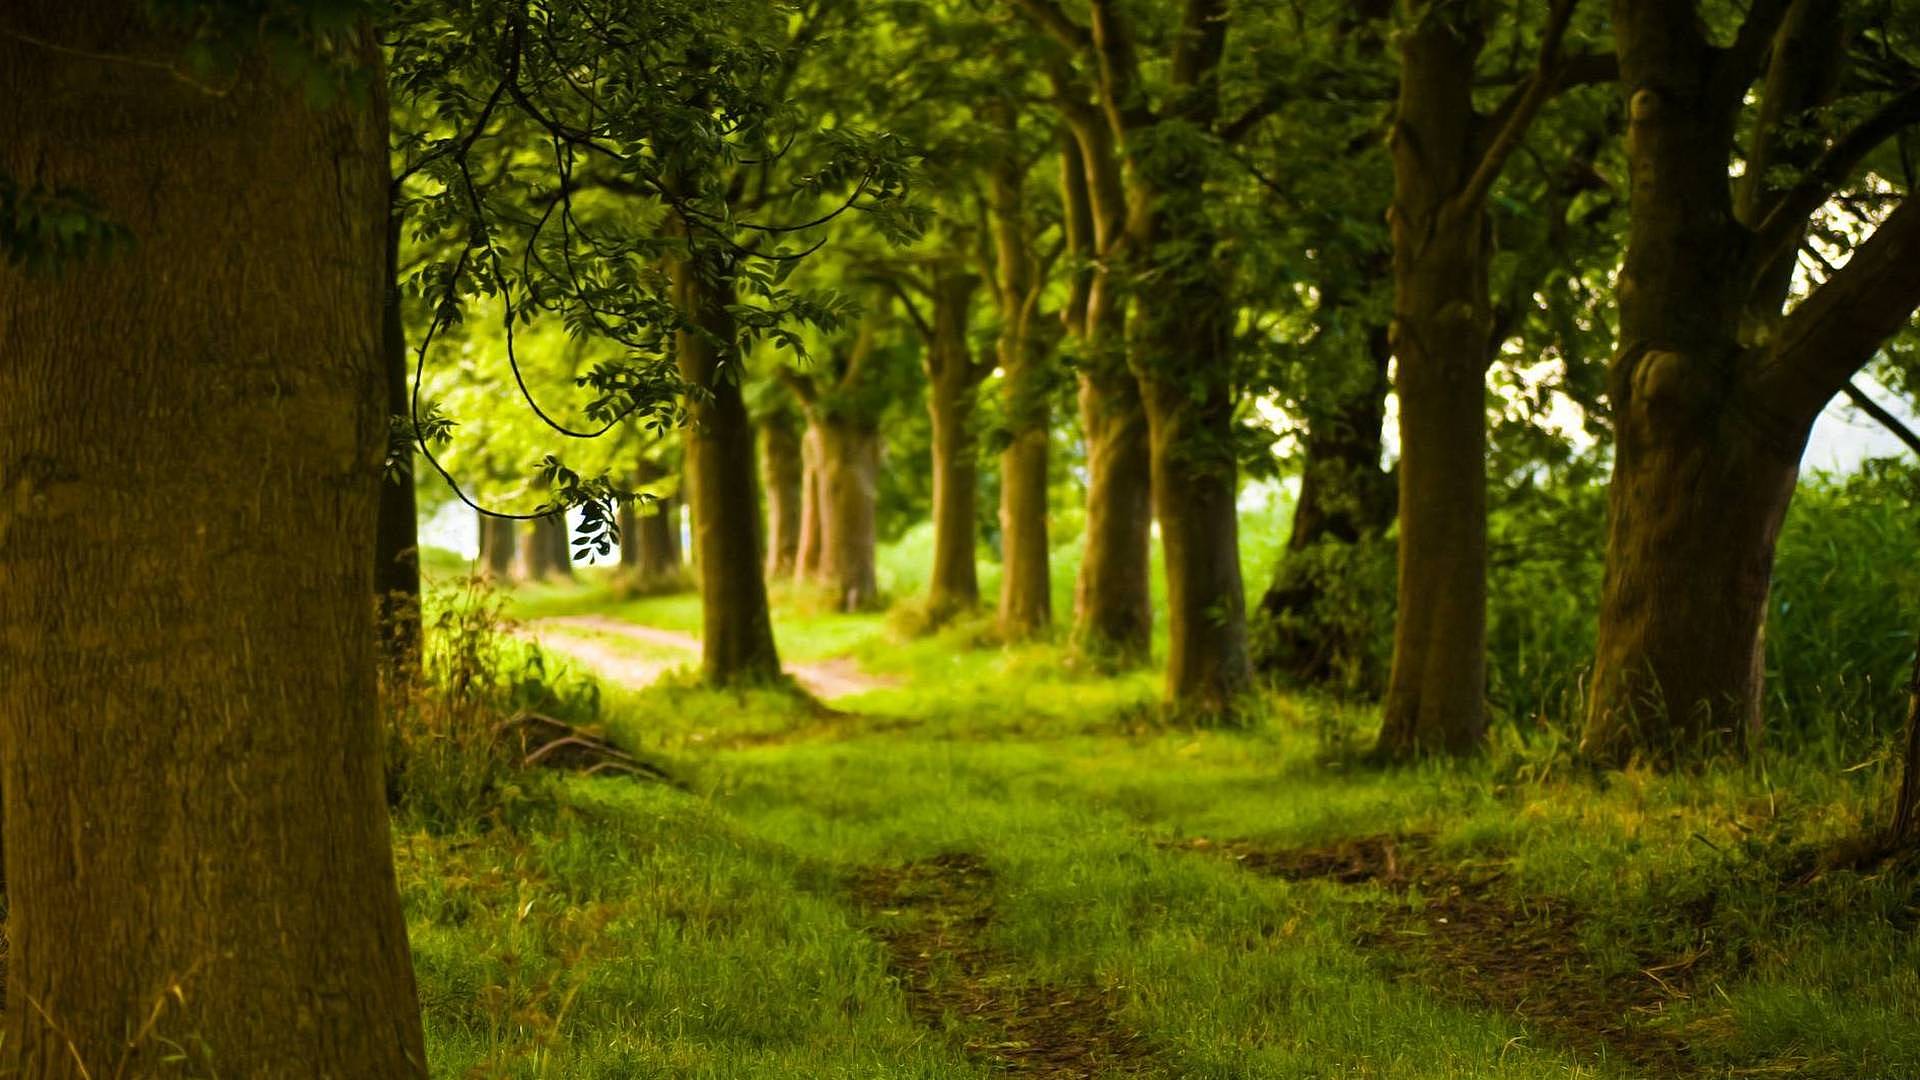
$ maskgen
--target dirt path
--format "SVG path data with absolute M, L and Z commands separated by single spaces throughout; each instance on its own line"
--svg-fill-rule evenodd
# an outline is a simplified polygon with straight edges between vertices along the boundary
M 530 631 L 550 647 L 583 661 L 605 675 L 638 689 L 650 685 L 669 670 L 698 660 L 701 642 L 693 635 L 637 624 L 604 615 L 573 615 L 540 619 L 527 624 Z M 786 665 L 787 673 L 814 696 L 826 700 L 882 689 L 896 684 L 864 673 L 852 659 L 842 657 L 814 663 Z M 671 659 L 641 657 L 585 634 L 608 634 L 681 655 Z
M 1152 1047 L 1120 1021 L 1113 991 L 1090 985 L 1066 985 L 1030 980 L 1015 957 L 1004 956 L 987 944 L 995 903 L 995 877 L 985 861 L 973 854 L 953 853 L 899 866 L 869 868 L 852 881 L 853 899 L 886 949 L 888 966 L 899 979 L 911 1014 L 930 1029 L 943 1033 L 999 1074 L 1055 1080 L 1132 1076 L 1151 1071 Z

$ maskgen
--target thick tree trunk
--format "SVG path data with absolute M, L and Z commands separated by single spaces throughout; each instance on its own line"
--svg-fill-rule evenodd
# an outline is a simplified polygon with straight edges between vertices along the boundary
M 1806 346 L 1779 322 L 1793 266 L 1790 249 L 1771 265 L 1755 266 L 1753 225 L 1777 196 L 1766 188 L 1778 168 L 1804 166 L 1818 145 L 1781 137 L 1774 125 L 1821 103 L 1836 82 L 1842 23 L 1834 6 L 1799 2 L 1787 14 L 1777 37 L 1737 208 L 1726 177 L 1751 70 L 1736 68 L 1737 54 L 1714 48 L 1680 12 L 1641 0 L 1616 0 L 1614 13 L 1623 82 L 1630 98 L 1627 150 L 1632 181 L 1631 226 L 1620 286 L 1621 344 L 1609 376 L 1616 437 L 1605 576 L 1583 751 L 1610 764 L 1644 754 L 1665 762 L 1752 743 L 1760 729 L 1764 670 L 1763 633 L 1775 538 L 1788 507 L 1811 424 L 1824 402 L 1882 338 L 1865 326 L 1898 326 L 1912 309 L 1913 255 L 1894 255 L 1882 272 L 1870 251 L 1899 233 L 1891 217 L 1848 265 L 1889 290 L 1883 311 L 1863 310 L 1813 361 L 1778 350 Z M 1827 285 L 1800 305 L 1822 321 L 1840 287 Z
M 382 483 L 375 548 L 375 589 L 385 664 L 394 672 L 409 671 L 417 664 L 422 641 L 421 592 L 416 494 L 412 469 L 414 456 L 410 444 L 403 452 L 404 467 L 399 475 Z M 397 214 L 390 217 L 386 241 L 386 277 L 382 309 L 383 324 L 382 347 L 385 371 L 385 408 L 391 418 L 410 414 L 409 367 L 398 271 L 402 221 Z
M 373 549 L 387 431 L 380 313 L 387 211 L 383 100 L 317 111 L 261 57 L 243 58 L 231 92 L 215 97 L 167 72 L 98 58 L 171 55 L 179 42 L 143 32 L 137 5 L 95 0 L 13 3 L 0 42 L 0 170 L 27 187 L 86 192 L 134 241 L 51 274 L 0 268 L 0 465 L 8 501 L 0 513 L 0 748 L 10 946 L 0 1072 L 24 1079 L 159 1075 L 425 1077 L 423 1041 L 393 866 L 380 763 Z
M 1148 423 L 1152 489 L 1160 527 L 1167 592 L 1169 648 L 1166 675 L 1169 701 L 1178 711 L 1228 718 L 1251 683 L 1244 587 L 1239 560 L 1234 409 L 1236 402 L 1233 314 L 1204 195 L 1205 165 L 1198 159 L 1153 160 L 1136 163 L 1128 235 L 1130 249 L 1142 253 L 1178 252 L 1152 268 L 1167 283 L 1154 298 L 1139 300 L 1131 330 L 1132 358 Z
M 1618 763 L 1641 751 L 1663 761 L 1685 759 L 1713 746 L 1740 747 L 1758 736 L 1764 667 L 1763 629 L 1775 539 L 1793 493 L 1799 453 L 1771 449 L 1746 437 L 1752 421 L 1739 404 L 1723 401 L 1709 365 L 1676 353 L 1655 352 L 1623 365 L 1616 405 L 1616 460 L 1611 492 L 1607 560 L 1585 751 L 1597 758 Z
M 1160 524 L 1167 589 L 1169 648 L 1166 677 L 1169 699 L 1177 709 L 1207 716 L 1229 716 L 1251 681 L 1246 626 L 1244 586 L 1238 557 L 1237 474 L 1232 445 L 1234 395 L 1231 379 L 1230 335 L 1221 297 L 1193 296 L 1148 319 L 1142 392 L 1150 433 L 1151 481 Z M 1168 361 L 1185 356 L 1186 366 Z
M 1049 427 L 1053 356 L 1038 331 L 1036 313 L 1040 282 L 1028 246 L 1028 224 L 1021 193 L 1023 177 L 1017 168 L 1001 167 L 993 169 L 992 220 L 996 251 L 1001 330 L 998 342 L 1003 415 L 1009 441 L 1001 456 L 1002 581 L 998 617 L 1001 635 L 1012 641 L 1044 636 L 1051 629 L 1051 578 L 1047 520 Z
M 978 435 L 975 422 L 979 385 L 985 374 L 985 366 L 975 360 L 967 335 L 972 299 L 980 278 L 960 270 L 946 268 L 934 281 L 933 319 L 927 345 L 928 405 L 932 428 L 934 550 L 928 597 L 928 618 L 934 626 L 958 612 L 974 609 L 980 602 L 977 569 Z
M 766 498 L 767 538 L 765 573 L 769 580 L 792 577 L 799 545 L 803 463 L 801 445 L 801 427 L 797 417 L 784 409 L 767 417 L 761 426 L 762 480 Z
M 1403 35 L 1400 103 L 1390 144 L 1394 161 L 1394 321 L 1392 329 L 1400 420 L 1398 581 L 1394 649 L 1377 752 L 1395 759 L 1425 753 L 1471 753 L 1483 745 L 1485 730 L 1487 551 L 1485 377 L 1494 322 L 1488 280 L 1490 252 L 1484 197 L 1466 192 L 1482 163 L 1480 124 L 1472 99 L 1475 60 L 1482 46 L 1481 28 L 1470 8 L 1453 0 L 1424 3 Z
M 795 578 L 800 581 L 817 582 L 821 580 L 824 551 L 824 521 L 821 437 L 818 426 L 809 420 L 802 436 L 802 477 L 799 533 L 796 546 L 795 563 Z
M 516 552 L 516 526 L 511 519 L 478 514 L 480 572 L 485 576 L 496 581 L 507 581 L 513 577 Z
M 779 679 L 782 670 L 774 642 L 765 578 L 761 575 L 759 502 L 755 488 L 754 433 L 734 368 L 740 360 L 733 352 L 734 327 L 726 306 L 732 302 L 732 289 L 715 268 L 682 261 L 674 265 L 675 303 L 712 336 L 683 332 L 678 343 L 680 373 L 685 382 L 708 391 L 691 401 L 685 476 L 692 481 L 691 499 L 702 601 L 703 671 L 708 682 L 721 685 Z
M 860 422 L 825 418 L 815 424 L 819 435 L 822 526 L 822 552 L 819 580 L 831 590 L 836 609 L 847 612 L 870 610 L 878 601 L 876 565 L 876 509 L 880 446 L 880 432 Z
M 1140 386 L 1125 356 L 1126 298 L 1116 284 L 1111 263 L 1125 226 L 1125 194 L 1110 127 L 1096 111 L 1083 106 L 1067 110 L 1072 135 L 1063 160 L 1063 196 L 1073 255 L 1092 264 L 1075 282 L 1066 310 L 1067 330 L 1079 339 L 1078 397 L 1087 457 L 1088 479 L 1082 559 L 1076 581 L 1072 642 L 1075 653 L 1100 663 L 1122 665 L 1144 662 L 1149 656 L 1152 620 L 1150 582 L 1152 507 L 1150 441 Z
M 1254 656 L 1258 669 L 1311 683 L 1378 688 L 1377 664 L 1368 664 L 1371 634 L 1325 617 L 1324 556 L 1328 545 L 1353 545 L 1382 533 L 1395 514 L 1394 495 L 1389 475 L 1381 469 L 1383 426 L 1391 349 L 1385 327 L 1368 335 L 1367 380 L 1334 409 L 1309 420 L 1304 445 L 1300 487 L 1286 548 L 1261 604 L 1266 629 Z

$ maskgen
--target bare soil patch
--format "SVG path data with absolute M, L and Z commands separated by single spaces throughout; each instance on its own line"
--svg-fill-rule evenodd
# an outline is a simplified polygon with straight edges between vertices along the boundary
M 1708 974 L 1738 968 L 1738 961 L 1703 945 L 1681 955 L 1659 956 L 1635 948 L 1632 971 L 1603 969 L 1582 939 L 1591 917 L 1565 898 L 1519 895 L 1507 886 L 1504 858 L 1453 860 L 1436 857 L 1428 835 L 1368 835 L 1319 846 L 1281 848 L 1244 841 L 1190 841 L 1188 848 L 1216 851 L 1254 872 L 1290 880 L 1324 880 L 1346 885 L 1376 884 L 1400 896 L 1382 909 L 1378 925 L 1361 933 L 1357 943 L 1418 978 L 1430 992 L 1456 1002 L 1512 1016 L 1538 1032 L 1586 1056 L 1622 1059 L 1657 1076 L 1680 1076 L 1699 1072 L 1683 1034 L 1658 1024 L 1669 1008 L 1709 982 Z M 1711 911 L 1675 913 L 1703 926 Z
M 901 981 L 910 1012 L 918 1020 L 959 1040 L 967 1052 L 1012 1075 L 1060 1080 L 1140 1075 L 1148 1070 L 1151 1051 L 1142 1038 L 1117 1021 L 1111 992 L 1095 987 L 1039 983 L 1023 978 L 1017 963 L 988 947 L 985 936 L 994 912 L 994 876 L 983 860 L 971 854 L 948 854 L 902 866 L 870 869 L 856 877 L 851 892 L 887 951 L 889 967 Z
M 618 680 L 636 688 L 643 688 L 680 663 L 640 658 L 582 636 L 576 631 L 607 633 L 658 649 L 683 654 L 685 663 L 697 662 L 701 641 L 693 635 L 633 623 L 609 616 L 588 614 L 545 618 L 530 623 L 531 629 L 561 651 L 572 654 Z M 869 692 L 898 684 L 898 680 L 875 676 L 862 670 L 852 658 L 838 657 L 811 663 L 787 664 L 787 672 L 795 681 L 818 698 L 827 699 Z

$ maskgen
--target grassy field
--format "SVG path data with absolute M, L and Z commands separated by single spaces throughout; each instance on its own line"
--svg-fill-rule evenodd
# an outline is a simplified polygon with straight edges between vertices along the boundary
M 677 784 L 517 773 L 488 789 L 486 820 L 445 827 L 402 810 L 395 834 L 436 1075 L 455 1077 L 1529 1077 L 1728 1076 L 1905 1077 L 1920 1075 L 1920 894 L 1913 869 L 1820 872 L 1811 855 L 1874 820 L 1890 781 L 1885 761 L 1846 772 L 1778 757 L 1683 778 L 1579 773 L 1553 740 L 1507 737 L 1488 760 L 1458 768 L 1374 769 L 1356 755 L 1375 718 L 1365 709 L 1277 695 L 1246 729 L 1193 731 L 1160 724 L 1152 673 L 1107 677 L 1072 670 L 1053 646 L 997 647 L 978 624 L 906 641 L 885 617 L 820 615 L 788 596 L 777 620 L 784 655 L 797 663 L 850 656 L 874 685 L 825 709 L 778 692 L 714 693 L 670 676 L 656 687 L 586 686 L 583 666 L 532 668 L 573 714 L 667 769 Z M 593 614 L 697 632 L 698 602 L 686 595 L 625 600 L 592 583 L 526 590 L 512 604 L 522 618 Z M 602 648 L 649 648 L 602 634 Z

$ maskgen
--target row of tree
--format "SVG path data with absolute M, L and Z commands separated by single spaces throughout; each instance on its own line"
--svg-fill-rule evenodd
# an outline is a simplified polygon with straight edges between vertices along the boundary
M 827 333 L 813 362 L 768 363 L 741 349 L 686 374 L 773 367 L 805 411 L 805 438 L 769 428 L 766 478 L 776 574 L 816 499 L 831 536 L 870 535 L 880 416 L 899 384 L 876 359 L 898 342 L 900 315 L 918 332 L 931 423 L 935 549 L 929 606 L 940 614 L 976 603 L 978 416 L 983 383 L 996 388 L 1002 634 L 1012 639 L 1049 631 L 1048 457 L 1061 384 L 1076 382 L 1087 520 L 1071 638 L 1087 654 L 1138 662 L 1149 647 L 1148 530 L 1157 515 L 1166 572 L 1169 702 L 1210 715 L 1232 710 L 1261 659 L 1286 668 L 1328 651 L 1311 630 L 1250 650 L 1236 531 L 1239 472 L 1250 464 L 1248 400 L 1283 398 L 1299 443 L 1303 483 L 1290 552 L 1397 531 L 1399 596 L 1380 747 L 1388 755 L 1474 751 L 1485 739 L 1490 368 L 1558 361 L 1561 393 L 1585 405 L 1590 432 L 1611 443 L 1615 471 L 1597 654 L 1589 684 L 1585 750 L 1612 763 L 1749 742 L 1760 725 L 1762 632 L 1773 547 L 1813 420 L 1906 325 L 1920 295 L 1920 210 L 1903 199 L 1910 126 L 1920 115 L 1914 16 L 1897 5 L 1759 2 L 1743 15 L 1708 5 L 1555 1 L 1512 18 L 1471 0 L 1334 5 L 1312 14 L 1197 0 L 1178 9 L 1013 0 L 999 7 L 929 4 L 842 19 L 837 35 L 846 65 L 865 46 L 911 74 L 912 95 L 884 76 L 844 89 L 837 110 L 913 136 L 924 149 L 929 228 L 910 250 L 878 253 L 849 241 L 800 272 L 857 294 L 862 315 Z M 762 588 L 739 593 L 751 525 L 741 519 L 733 560 L 702 563 L 715 639 L 766 625 Z M 826 575 L 850 607 L 874 596 L 872 555 L 828 540 Z M 708 676 L 720 681 L 776 670 L 762 633 L 749 654 L 710 647 Z M 1311 603 L 1316 586 L 1287 558 L 1266 601 L 1269 619 Z M 1398 414 L 1398 468 L 1383 470 L 1381 431 L 1390 396 Z M 694 509 L 723 498 L 695 468 Z M 682 357 L 731 332 L 681 335 Z M 1507 177 L 1515 156 L 1531 158 L 1530 176 Z M 751 477 L 725 483 L 744 504 Z
M 383 811 L 374 604 L 414 589 L 407 485 L 379 486 L 411 454 L 486 509 L 534 520 L 574 509 L 574 554 L 609 549 L 632 478 L 608 479 L 622 432 L 685 427 L 679 469 L 703 591 L 705 671 L 719 682 L 778 675 L 764 573 L 785 543 L 763 543 L 751 371 L 773 353 L 806 420 L 793 538 L 800 565 L 813 505 L 819 556 L 842 604 L 868 602 L 873 568 L 846 545 L 877 472 L 874 414 L 902 316 L 924 340 L 941 523 L 939 607 L 972 602 L 980 390 L 994 379 L 1005 631 L 1026 636 L 1049 628 L 1047 487 L 1061 392 L 1072 385 L 1086 454 L 1086 532 L 1072 637 L 1085 654 L 1127 661 L 1146 654 L 1152 517 L 1166 564 L 1169 700 L 1182 711 L 1230 712 L 1252 680 L 1236 507 L 1241 472 L 1272 457 L 1249 439 L 1252 402 L 1282 403 L 1304 464 L 1298 550 L 1397 527 L 1399 606 L 1381 744 L 1389 753 L 1473 749 L 1484 734 L 1488 476 L 1490 367 L 1548 356 L 1611 446 L 1615 479 L 1586 748 L 1607 761 L 1750 737 L 1759 720 L 1760 644 L 1773 544 L 1814 415 L 1907 324 L 1920 294 L 1920 205 L 1906 198 L 1920 12 L 1890 0 L 1552 2 L 1507 18 L 1488 0 L 909 3 L 567 0 L 432 3 L 20 0 L 0 39 L 0 671 L 0 737 L 10 938 L 4 1064 L 22 1077 L 303 1069 L 317 1075 L 420 1076 L 423 1044 Z M 501 487 L 468 468 L 491 441 L 421 387 L 460 382 L 519 407 L 560 453 Z M 573 344 L 575 410 L 552 406 L 522 338 L 548 325 Z M 1382 471 L 1380 422 L 1398 411 L 1398 467 Z M 417 646 L 399 603 L 384 614 L 400 653 Z M 1284 564 L 1269 603 L 1286 609 L 1303 584 Z M 1610 351 L 1603 381 L 1579 359 Z

